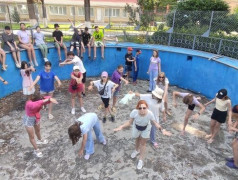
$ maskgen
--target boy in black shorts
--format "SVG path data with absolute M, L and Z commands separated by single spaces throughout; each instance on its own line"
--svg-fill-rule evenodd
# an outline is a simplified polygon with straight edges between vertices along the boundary
M 130 72 L 132 71 L 132 67 L 134 60 L 135 62 L 135 57 L 133 57 L 132 52 L 133 51 L 132 47 L 128 47 L 127 50 L 128 51 L 125 56 L 125 66 L 126 76 L 128 77 L 126 77 L 129 82 Z
M 91 44 L 90 46 L 91 42 L 91 35 L 88 31 L 88 27 L 85 27 L 85 29 L 82 35 L 83 43 L 85 47 L 88 47 L 88 58 L 91 59 Z

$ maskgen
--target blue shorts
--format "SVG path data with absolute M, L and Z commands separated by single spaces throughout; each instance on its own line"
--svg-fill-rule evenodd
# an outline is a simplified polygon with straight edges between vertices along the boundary
M 40 89 L 40 93 L 41 95 L 45 94 L 49 94 L 54 93 L 54 90 L 48 92 L 42 91 Z
M 118 97 L 119 95 L 120 90 L 117 90 L 113 93 L 113 97 Z
M 24 115 L 23 121 L 23 125 L 28 127 L 32 127 L 36 125 L 37 125 L 36 122 L 36 117 L 35 116 L 31 117 L 30 117 L 26 115 Z

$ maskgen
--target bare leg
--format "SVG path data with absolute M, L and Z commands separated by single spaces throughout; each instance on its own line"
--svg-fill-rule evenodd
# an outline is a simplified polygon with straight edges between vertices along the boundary
M 135 147 L 137 152 L 139 152 L 140 142 L 140 137 L 136 138 L 136 147 Z
M 73 51 L 74 50 L 74 46 L 70 46 L 70 51 Z
M 80 55 L 79 47 L 76 47 L 77 52 L 77 56 L 80 57 L 79 55 Z
M 24 49 L 26 49 L 28 56 L 30 62 L 32 63 L 31 49 L 32 48 L 28 46 L 23 44 L 18 45 Z
M 48 114 L 51 114 L 52 112 L 53 104 L 51 103 L 49 103 L 49 110 Z M 53 97 L 53 93 L 51 93 L 47 94 L 51 97 Z
M 0 49 L 0 53 L 2 57 L 1 56 L 2 65 L 3 69 L 6 69 L 5 63 L 6 59 L 6 54 L 3 49 Z
M 59 58 L 60 62 L 61 60 L 61 50 L 60 45 L 57 49 L 58 54 Z
M 88 43 L 87 47 L 88 45 L 88 56 L 91 57 L 91 47 Z
M 12 55 L 16 65 L 17 64 L 19 63 L 17 59 L 16 52 L 12 52 Z
M 72 93 L 71 96 L 71 102 L 72 108 L 75 108 L 75 99 L 76 93 Z
M 219 131 L 220 129 L 221 123 L 217 122 L 216 122 L 213 132 L 212 136 L 211 137 L 208 141 L 208 143 L 212 143 L 213 142 L 215 137 Z
M 83 107 L 83 102 L 81 92 L 79 92 L 78 95 L 79 99 L 80 107 Z
M 36 137 L 37 135 L 38 140 L 41 140 L 40 125 L 40 124 L 34 126 Z
M 104 46 L 105 45 L 101 46 L 101 57 L 104 58 Z
M 146 143 L 147 139 L 141 138 L 140 139 L 140 155 L 139 159 L 142 160 L 144 159 L 146 148 Z
M 21 63 L 21 60 L 20 51 L 17 51 L 16 54 L 17 54 L 18 62 L 19 63 Z
M 31 45 L 31 53 L 34 60 L 36 63 L 36 57 L 34 47 L 35 46 Z
M 30 142 L 33 146 L 35 150 L 38 149 L 37 144 L 36 146 L 36 142 L 34 138 L 34 128 L 32 127 L 26 127 L 28 126 L 25 127 L 29 137 Z
M 67 48 L 64 44 L 63 46 L 65 54 L 65 58 L 67 55 Z
M 94 44 L 94 59 L 96 59 L 96 48 L 97 48 Z
M 189 109 L 187 109 L 184 120 L 184 124 L 183 129 L 181 133 L 181 135 L 184 135 L 186 126 L 187 126 L 189 118 L 192 114 L 193 111 Z
M 112 107 L 115 107 L 117 101 L 117 97 L 115 96 L 113 96 L 113 103 Z
M 234 158 L 234 163 L 237 168 L 238 166 L 238 139 L 236 138 L 235 138 L 232 143 L 232 146 Z
M 204 137 L 208 139 L 211 138 L 212 134 L 214 133 L 214 129 L 216 124 L 216 121 L 212 119 L 211 118 L 210 127 L 210 134 L 209 134 Z
M 80 50 L 81 52 L 81 57 L 83 57 L 83 53 L 84 53 L 82 45 Z

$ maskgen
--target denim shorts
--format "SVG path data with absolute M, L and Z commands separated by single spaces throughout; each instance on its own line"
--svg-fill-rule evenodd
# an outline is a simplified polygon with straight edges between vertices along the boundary
M 45 94 L 54 93 L 54 90 L 53 90 L 49 92 L 41 91 L 40 90 L 40 94 L 43 94 L 41 95 Z
M 120 90 L 117 90 L 113 93 L 113 97 L 118 97 L 119 95 Z
M 23 125 L 28 127 L 32 127 L 36 125 L 36 117 L 34 116 L 30 117 L 26 115 L 24 115 L 23 120 Z

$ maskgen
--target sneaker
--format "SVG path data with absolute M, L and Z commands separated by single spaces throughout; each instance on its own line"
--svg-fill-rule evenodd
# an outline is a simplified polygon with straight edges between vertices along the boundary
M 86 111 L 84 107 L 81 107 L 81 111 L 85 113 Z
M 82 96 L 85 97 L 87 95 L 84 93 L 82 93 Z
M 15 64 L 17 68 L 21 68 L 21 65 L 18 63 Z
M 30 64 L 33 68 L 34 66 L 33 62 L 30 62 Z
M 147 92 L 151 92 L 153 91 L 147 90 Z
M 226 166 L 228 166 L 229 168 L 238 169 L 238 166 L 235 165 L 234 162 L 228 162 L 227 161 Z
M 106 117 L 103 117 L 103 123 L 107 122 L 106 121 Z
M 38 66 L 38 64 L 36 60 L 35 62 L 35 66 Z
M 72 107 L 71 114 L 75 115 L 75 108 L 73 108 Z
M 88 59 L 91 60 L 91 56 L 88 56 Z
M 41 153 L 39 149 L 36 150 L 35 149 L 33 153 L 38 157 L 43 157 L 42 151 Z
M 234 158 L 226 158 L 226 161 L 230 162 L 234 162 Z
M 44 144 L 48 144 L 48 140 L 47 139 L 41 140 L 43 139 L 39 140 L 37 138 L 36 143 L 37 145 Z
M 89 156 L 91 155 L 87 154 L 84 156 L 85 160 L 87 160 L 91 157 Z
M 45 62 L 50 61 L 46 58 L 44 58 L 44 60 Z
M 131 155 L 131 157 L 132 159 L 136 157 L 139 153 L 138 151 L 134 150 Z
M 137 165 L 137 169 L 140 169 L 138 170 L 142 169 L 143 165 L 143 161 L 141 160 L 140 159 Z
M 54 118 L 55 117 L 51 114 L 49 114 L 48 117 L 50 120 Z
M 115 120 L 115 116 L 111 116 L 111 121 L 114 122 Z

